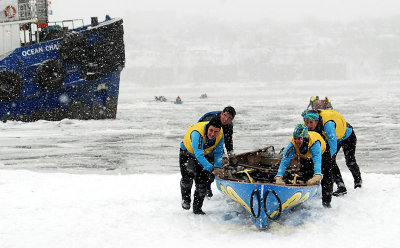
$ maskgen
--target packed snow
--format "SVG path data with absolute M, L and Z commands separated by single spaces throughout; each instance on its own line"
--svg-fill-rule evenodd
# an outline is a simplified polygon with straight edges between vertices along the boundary
M 1 228 L 0 243 L 1 247 L 133 247 L 224 247 L 271 246 L 354 247 L 367 248 L 373 244 L 377 247 L 396 247 L 399 241 L 398 199 L 400 179 L 399 175 L 386 175 L 378 173 L 363 173 L 364 185 L 362 189 L 352 190 L 350 182 L 347 196 L 332 199 L 332 209 L 324 209 L 321 205 L 321 200 L 316 197 L 307 202 L 295 211 L 284 216 L 277 222 L 272 223 L 268 230 L 258 231 L 241 207 L 214 188 L 215 196 L 204 203 L 203 210 L 207 213 L 204 217 L 195 215 L 190 211 L 185 211 L 180 208 L 179 174 L 175 173 L 165 174 L 159 173 L 107 175 L 95 174 L 73 174 L 60 172 L 48 173 L 9 169 L 1 171 L 0 188 L 2 203 L 0 208 Z M 344 170 L 344 178 L 347 183 L 351 181 L 350 174 Z
M 117 120 L 64 120 L 56 122 L 40 121 L 34 123 L 8 122 L 2 124 L 0 140 L 1 159 L 0 164 L 0 248 L 35 247 L 46 248 L 63 247 L 84 248 L 133 247 L 246 247 L 251 246 L 286 247 L 291 246 L 361 248 L 367 247 L 394 248 L 400 241 L 399 195 L 400 189 L 399 144 L 397 140 L 400 133 L 400 93 L 399 80 L 387 81 L 378 79 L 269 81 L 261 82 L 180 82 L 172 80 L 166 83 L 147 83 L 134 80 L 133 60 L 136 54 L 130 51 L 137 45 L 127 38 L 127 67 L 122 71 Z M 235 106 L 237 113 L 234 123 L 234 147 L 237 154 L 272 144 L 278 150 L 288 144 L 295 125 L 302 122 L 300 113 L 307 107 L 310 96 L 330 97 L 333 106 L 354 127 L 358 140 L 356 156 L 364 181 L 362 189 L 353 189 L 352 176 L 346 167 L 342 150 L 337 160 L 348 190 L 348 195 L 332 199 L 332 209 L 323 209 L 319 195 L 272 223 L 267 230 L 260 231 L 253 224 L 244 209 L 213 187 L 214 197 L 204 203 L 205 216 L 197 216 L 181 208 L 179 183 L 180 177 L 178 159 L 179 145 L 188 126 L 195 122 L 206 112 L 219 110 L 228 105 Z M 135 10 L 121 9 L 124 5 L 72 0 L 68 1 L 53 1 L 54 18 L 58 20 L 63 18 L 107 14 L 124 18 L 125 31 L 129 37 L 129 15 Z M 372 1 L 366 1 L 365 9 L 382 8 Z M 156 102 L 153 97 L 162 95 L 168 98 L 166 102 Z M 184 103 L 179 105 L 173 103 L 178 94 Z M 134 9 L 138 1 L 128 2 L 129 8 Z M 225 6 L 230 1 L 218 1 L 217 6 Z M 150 11 L 152 7 L 143 5 L 141 11 Z M 178 10 L 180 1 L 172 1 Z M 199 98 L 204 92 L 209 96 L 205 99 Z M 103 8 L 110 8 L 111 13 L 104 12 Z

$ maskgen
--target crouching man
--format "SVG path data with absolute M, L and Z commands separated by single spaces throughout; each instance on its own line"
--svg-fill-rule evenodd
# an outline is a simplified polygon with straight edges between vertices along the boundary
M 328 149 L 326 149 L 326 144 L 321 135 L 316 132 L 310 131 L 309 133 L 307 126 L 298 123 L 293 133 L 293 137 L 284 152 L 279 168 L 278 172 L 275 178 L 275 183 L 278 185 L 286 185 L 283 179 L 285 171 L 296 153 L 300 158 L 300 172 L 306 182 L 307 185 L 315 185 L 321 182 L 322 188 L 322 204 L 324 207 L 331 208 L 330 204 L 332 196 L 333 186 L 331 171 L 332 167 L 331 157 Z
M 193 181 L 195 182 L 195 188 L 193 206 L 193 214 L 206 214 L 201 210 L 206 193 L 207 186 L 212 170 L 214 166 L 220 168 L 222 167 L 222 161 L 224 140 L 222 124 L 219 118 L 214 118 L 208 122 L 200 122 L 190 126 L 187 131 L 180 146 L 180 153 L 179 157 L 180 169 L 182 177 L 180 183 L 182 198 L 182 208 L 186 210 L 190 210 L 191 196 L 191 192 Z M 208 161 L 205 155 L 210 153 L 213 153 L 214 161 Z

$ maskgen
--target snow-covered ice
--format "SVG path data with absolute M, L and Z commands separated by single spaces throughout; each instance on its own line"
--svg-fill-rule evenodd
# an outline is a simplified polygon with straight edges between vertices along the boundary
M 127 65 L 122 74 L 117 120 L 63 120 L 58 122 L 40 121 L 33 123 L 9 122 L 3 123 L 0 138 L 0 248 L 38 247 L 43 248 L 66 247 L 70 248 L 147 247 L 244 247 L 253 246 L 286 247 L 292 246 L 358 248 L 370 247 L 393 248 L 400 242 L 400 219 L 398 215 L 400 208 L 400 171 L 399 162 L 400 146 L 397 141 L 400 133 L 400 92 L 399 81 L 384 81 L 374 78 L 363 80 L 319 81 L 218 82 L 196 83 L 169 82 L 148 84 L 132 80 L 136 72 L 132 68 L 134 40 L 127 39 Z M 178 148 L 187 127 L 208 111 L 220 110 L 227 105 L 233 105 L 238 113 L 234 121 L 234 146 L 237 153 L 253 150 L 268 145 L 274 145 L 277 150 L 287 145 L 295 125 L 302 122 L 300 114 L 307 107 L 309 98 L 316 95 L 330 98 L 334 108 L 352 124 L 358 139 L 356 157 L 361 169 L 364 183 L 361 189 L 354 190 L 351 175 L 345 165 L 342 150 L 337 157 L 349 193 L 342 198 L 333 198 L 331 210 L 322 208 L 320 198 L 316 197 L 284 216 L 264 231 L 257 230 L 241 206 L 218 191 L 213 184 L 214 197 L 204 203 L 205 216 L 196 216 L 180 207 Z M 107 14 L 123 17 L 127 37 L 135 37 L 129 30 L 137 1 L 117 1 L 113 5 L 107 2 L 70 0 L 53 2 L 54 19 L 75 18 Z M 226 9 L 230 1 L 190 1 L 196 3 L 193 8 L 185 1 L 173 1 L 172 7 L 181 15 L 194 13 L 196 9 L 209 10 L 206 14 L 212 16 L 219 15 L 217 9 L 235 13 L 243 7 L 244 16 L 260 14 L 261 0 L 253 8 L 235 3 L 236 8 Z M 319 14 L 356 13 L 367 14 L 367 10 L 377 9 L 376 14 L 382 13 L 383 7 L 394 6 L 397 1 L 355 1 L 347 5 L 351 11 L 339 6 L 332 13 L 333 2 L 344 3 L 344 1 L 329 1 L 328 7 L 322 8 L 321 1 L 307 0 L 304 9 L 319 6 Z M 137 11 L 150 11 L 156 2 L 155 12 L 168 8 L 160 1 L 150 1 Z M 153 96 L 166 95 L 168 102 L 155 102 Z M 291 13 L 281 5 L 277 16 Z M 184 104 L 178 105 L 172 102 L 179 94 Z M 275 10 L 279 6 L 272 4 L 264 6 Z M 207 93 L 208 99 L 199 99 L 202 93 Z M 298 7 L 297 1 L 284 0 Z M 356 9 L 356 3 L 363 4 L 364 8 Z
M 241 207 L 214 188 L 214 198 L 205 201 L 203 208 L 207 215 L 197 216 L 180 208 L 179 177 L 178 173 L 164 174 L 159 173 L 108 175 L 31 172 L 26 170 L 7 170 L 0 171 L 0 194 L 2 201 L 0 208 L 1 229 L 0 234 L 0 247 L 11 247 L 154 247 L 160 246 L 173 247 L 224 247 L 271 246 L 278 246 L 352 247 L 367 248 L 373 244 L 377 247 L 396 247 L 399 241 L 398 237 L 400 222 L 398 215 L 400 176 L 371 173 L 363 173 L 364 185 L 362 189 L 354 190 L 350 188 L 347 196 L 332 199 L 332 209 L 322 209 L 320 198 L 316 197 L 307 202 L 295 211 L 286 215 L 265 231 L 258 231 Z M 344 172 L 345 181 L 351 181 L 349 172 Z

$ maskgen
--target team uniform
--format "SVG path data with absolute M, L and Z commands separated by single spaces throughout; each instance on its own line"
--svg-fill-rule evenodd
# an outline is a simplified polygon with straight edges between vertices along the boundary
M 232 139 L 233 133 L 233 124 L 231 121 L 230 123 L 226 125 L 222 125 L 222 127 L 224 131 L 224 139 L 225 147 L 228 153 L 234 152 L 233 151 L 233 137 Z M 210 121 L 212 118 L 217 117 L 219 120 L 221 117 L 222 111 L 212 111 L 214 112 L 209 112 L 202 116 L 198 121 L 199 122 Z
M 326 139 L 330 150 L 330 154 L 332 154 L 332 173 L 334 182 L 342 189 L 344 194 L 346 192 L 345 185 L 338 166 L 336 162 L 336 157 L 339 150 L 343 147 L 346 164 L 352 174 L 354 181 L 354 188 L 361 187 L 362 183 L 361 173 L 355 157 L 357 138 L 352 127 L 341 114 L 333 110 L 321 110 L 319 114 L 319 121 L 315 131 L 323 135 Z
M 223 129 L 221 128 L 217 137 L 211 140 L 207 136 L 207 131 L 210 125 L 210 122 L 200 122 L 190 126 L 187 131 L 180 146 L 180 153 L 179 157 L 180 169 L 182 177 L 180 184 L 183 203 L 182 206 L 185 209 L 189 209 L 191 200 L 191 190 L 194 179 L 196 189 L 194 194 L 193 209 L 194 213 L 204 214 L 201 209 L 205 197 L 207 185 L 210 177 L 212 168 L 215 167 L 221 168 L 222 164 L 223 146 L 224 142 Z M 209 161 L 206 156 L 213 153 L 213 161 Z
M 232 122 L 231 122 L 226 125 L 222 125 L 223 130 L 224 134 L 224 138 L 225 150 L 226 148 L 228 154 L 228 158 L 231 158 L 233 154 L 233 137 L 232 139 L 233 133 L 233 126 Z M 199 120 L 199 122 L 208 121 L 209 121 L 214 118 L 221 119 L 221 115 L 224 111 L 211 111 L 213 112 L 209 112 L 202 116 Z M 207 197 L 209 198 L 213 196 L 212 190 L 211 189 L 211 185 L 215 178 L 213 174 L 211 174 L 207 184 Z M 210 154 L 206 157 L 210 160 L 213 160 L 213 154 Z
M 316 174 L 322 174 L 323 176 L 321 183 L 322 187 L 322 202 L 324 206 L 329 207 L 331 201 L 333 188 L 332 175 L 331 173 L 332 167 L 331 157 L 328 149 L 326 149 L 326 143 L 318 132 L 308 131 L 308 138 L 304 138 L 303 144 L 299 147 L 295 146 L 294 137 L 285 149 L 278 171 L 277 176 L 281 177 L 283 178 L 287 167 L 288 167 L 294 155 L 297 154 L 300 158 L 300 172 L 305 182 Z

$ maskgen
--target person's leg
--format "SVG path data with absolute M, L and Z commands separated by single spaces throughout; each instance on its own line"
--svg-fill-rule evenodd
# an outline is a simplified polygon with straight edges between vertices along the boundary
M 314 172 L 314 168 L 313 163 L 311 159 L 300 159 L 300 178 L 303 180 L 304 184 L 311 178 L 313 177 Z
M 338 142 L 337 146 L 337 150 L 336 155 L 335 153 L 332 157 L 331 163 L 332 161 L 332 176 L 333 182 L 337 184 L 337 189 L 334 193 L 333 191 L 333 196 L 341 196 L 348 193 L 344 183 L 341 173 L 336 161 L 336 157 L 342 146 L 342 142 Z
M 193 210 L 194 214 L 205 214 L 202 210 L 203 202 L 206 195 L 207 184 L 210 176 L 210 172 L 203 170 L 201 165 L 197 163 L 196 168 L 195 187 L 196 187 L 194 195 Z
M 345 140 L 343 142 L 343 148 L 346 164 L 352 174 L 354 181 L 354 188 L 357 188 L 362 186 L 362 182 L 361 173 L 358 165 L 356 161 L 355 154 L 357 139 L 353 129 L 352 134 Z
M 215 178 L 213 174 L 211 172 L 207 182 L 206 195 L 206 196 L 209 200 L 213 195 L 212 188 L 211 190 L 211 185 L 213 182 Z M 213 164 L 214 164 L 214 154 L 212 153 L 210 153 L 205 156 L 208 161 Z
M 330 208 L 331 206 L 332 193 L 333 189 L 332 168 L 332 160 L 329 151 L 325 151 L 322 155 L 322 168 L 323 178 L 321 182 L 322 190 L 322 203 L 324 207 Z
M 337 153 L 332 157 L 332 176 L 334 183 L 335 183 L 339 186 L 337 187 L 343 186 L 343 187 L 345 186 L 344 183 L 341 173 L 336 161 L 336 157 Z
M 215 179 L 215 177 L 213 173 L 209 173 L 209 177 L 207 182 L 206 195 L 209 200 L 213 195 L 213 193 L 211 187 L 212 184 Z
M 182 208 L 187 210 L 190 209 L 191 197 L 191 192 L 193 181 L 195 177 L 195 167 L 193 158 L 189 157 L 191 156 L 187 154 L 187 152 L 180 150 L 179 161 L 180 165 L 180 169 L 182 177 L 180 182 L 180 186 L 182 198 Z

